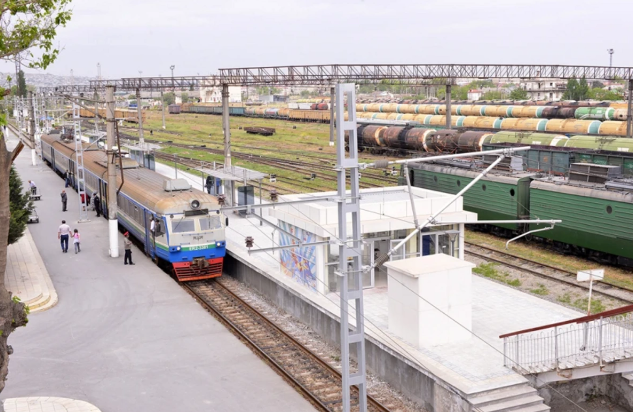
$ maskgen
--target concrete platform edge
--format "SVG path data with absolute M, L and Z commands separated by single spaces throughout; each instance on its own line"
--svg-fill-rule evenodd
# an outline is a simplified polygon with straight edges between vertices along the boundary
M 427 370 L 423 370 L 400 354 L 369 336 L 366 336 L 366 355 L 367 365 L 370 370 L 391 384 L 410 398 L 428 410 L 441 411 L 446 410 L 466 412 L 472 410 L 467 400 L 468 394 Z M 329 343 L 336 346 L 340 345 L 340 327 L 339 318 L 329 313 L 251 264 L 229 251 L 225 259 L 225 273 L 253 288 L 298 319 L 307 324 Z M 450 409 L 445 409 L 447 405 L 452 405 Z
M 75 412 L 101 412 L 100 409 L 93 405 L 84 401 L 72 399 L 56 397 L 25 397 L 23 398 L 10 398 L 3 401 L 2 406 L 4 412 L 20 412 L 24 411 L 37 412 L 56 411 L 60 409 Z
M 44 311 L 50 309 L 58 303 L 58 295 L 46 267 L 29 230 L 27 226 L 24 236 L 26 236 L 34 252 L 35 259 L 41 271 L 42 276 L 41 281 L 43 290 L 47 290 L 47 293 L 43 293 L 44 297 L 47 301 L 43 304 L 30 306 L 30 312 L 32 313 Z

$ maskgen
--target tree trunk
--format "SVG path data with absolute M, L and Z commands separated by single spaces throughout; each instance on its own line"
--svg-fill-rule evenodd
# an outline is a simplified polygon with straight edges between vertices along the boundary
M 8 372 L 9 355 L 12 351 L 7 344 L 7 340 L 10 334 L 18 327 L 26 325 L 28 321 L 26 308 L 24 304 L 18 301 L 13 300 L 12 294 L 7 290 L 4 282 L 7 263 L 7 247 L 10 218 L 9 181 L 10 168 L 13 161 L 17 156 L 24 145 L 20 142 L 13 151 L 9 152 L 6 146 L 6 142 L 4 138 L 0 138 L 0 258 L 0 280 L 2 280 L 2 284 L 0 288 L 0 393 L 4 388 Z

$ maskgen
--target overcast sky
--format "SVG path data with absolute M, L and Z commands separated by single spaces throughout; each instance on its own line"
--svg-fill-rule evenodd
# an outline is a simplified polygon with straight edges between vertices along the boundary
M 105 78 L 115 78 L 136 76 L 169 75 L 169 65 L 176 65 L 175 75 L 211 74 L 219 68 L 276 65 L 351 63 L 492 63 L 609 65 L 607 48 L 615 48 L 614 66 L 633 66 L 633 44 L 629 19 L 633 11 L 633 0 L 596 1 L 574 0 L 225 0 L 73 0 L 74 15 L 67 27 L 58 31 L 58 43 L 63 48 L 57 61 L 48 70 L 49 74 L 68 75 L 73 68 L 75 75 L 96 76 L 98 62 Z

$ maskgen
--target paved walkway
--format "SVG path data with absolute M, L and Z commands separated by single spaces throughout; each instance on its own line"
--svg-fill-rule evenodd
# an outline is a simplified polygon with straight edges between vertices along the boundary
M 5 275 L 5 287 L 29 307 L 31 313 L 42 311 L 52 307 L 58 302 L 58 297 L 47 270 L 38 251 L 30 232 L 28 226 L 24 235 L 15 243 L 8 247 L 7 265 Z
M 2 404 L 4 412 L 100 412 L 100 409 L 86 402 L 72 399 L 53 397 L 30 397 L 26 398 L 18 398 L 6 399 Z
M 30 165 L 30 153 L 27 149 L 14 162 L 23 181 L 34 179 L 42 193 L 42 200 L 36 203 L 41 222 L 28 227 L 59 296 L 59 303 L 52 309 L 31 317 L 27 327 L 17 329 L 8 340 L 15 350 L 10 359 L 8 381 L 1 396 L 11 398 L 51 394 L 70 399 L 84 399 L 105 411 L 202 412 L 210 411 L 314 411 L 313 407 L 299 394 L 208 313 L 170 277 L 161 270 L 137 248 L 133 248 L 134 266 L 123 266 L 123 237 L 119 237 L 120 259 L 108 257 L 108 238 L 107 221 L 91 214 L 89 223 L 77 223 L 79 202 L 76 192 L 68 190 L 68 212 L 62 212 L 59 194 L 64 187 L 63 180 L 50 169 Z M 82 250 L 79 254 L 61 252 L 56 230 L 63 218 L 81 233 Z

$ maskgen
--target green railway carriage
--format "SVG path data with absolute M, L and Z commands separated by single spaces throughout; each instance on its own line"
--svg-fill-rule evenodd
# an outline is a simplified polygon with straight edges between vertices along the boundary
M 532 219 L 562 219 L 562 223 L 557 224 L 552 230 L 540 232 L 538 236 L 562 244 L 572 252 L 580 252 L 584 255 L 605 260 L 609 255 L 616 264 L 629 265 L 633 264 L 633 193 L 608 191 L 601 189 L 556 184 L 542 181 L 533 181 L 530 186 L 530 207 Z
M 478 220 L 510 220 L 527 219 L 529 215 L 529 190 L 531 174 L 522 173 L 513 175 L 489 175 L 484 177 L 463 195 L 463 201 L 464 209 L 478 214 Z M 452 167 L 433 164 L 418 164 L 410 166 L 411 181 L 414 186 L 446 193 L 456 194 L 479 175 L 478 172 Z M 497 226 L 512 230 L 519 230 L 519 224 L 502 224 Z

